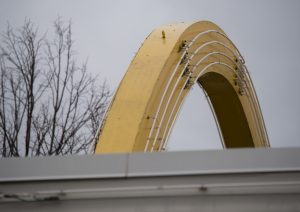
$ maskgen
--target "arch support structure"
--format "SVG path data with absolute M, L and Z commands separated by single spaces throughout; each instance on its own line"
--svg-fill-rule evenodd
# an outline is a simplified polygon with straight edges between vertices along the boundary
M 268 147 L 269 143 L 263 119 L 255 91 L 243 58 L 234 44 L 218 26 L 208 21 L 203 21 L 189 24 L 183 23 L 168 25 L 157 28 L 147 37 L 129 67 L 117 90 L 107 111 L 105 120 L 102 124 L 100 137 L 96 149 L 97 153 L 156 151 L 164 150 L 174 123 L 186 96 L 193 85 L 197 84 L 202 87 L 207 96 L 218 127 L 224 148 L 255 147 Z

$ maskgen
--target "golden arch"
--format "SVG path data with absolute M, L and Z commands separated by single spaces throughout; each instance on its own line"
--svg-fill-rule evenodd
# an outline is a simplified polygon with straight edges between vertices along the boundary
M 156 29 L 147 37 L 129 67 L 115 94 L 104 121 L 101 130 L 100 138 L 96 148 L 96 153 L 130 152 L 149 151 L 160 151 L 164 149 L 174 122 L 188 92 L 191 86 L 195 83 L 199 84 L 207 94 L 220 131 L 223 146 L 227 148 L 244 147 L 264 147 L 269 146 L 266 130 L 257 98 L 243 58 L 233 43 L 220 28 L 211 22 L 203 21 L 190 24 L 182 23 L 163 26 Z

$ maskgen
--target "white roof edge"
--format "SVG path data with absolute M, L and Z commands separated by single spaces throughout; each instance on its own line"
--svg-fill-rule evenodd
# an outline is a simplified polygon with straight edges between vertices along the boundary
M 96 155 L 76 156 L 66 156 L 30 158 L 4 158 L 0 159 L 0 182 L 32 181 L 63 180 L 114 178 L 146 177 L 161 176 L 168 176 L 191 175 L 243 173 L 280 172 L 300 172 L 300 148 L 296 148 L 277 148 L 243 149 L 212 150 L 200 151 L 189 151 L 167 152 L 119 154 Z

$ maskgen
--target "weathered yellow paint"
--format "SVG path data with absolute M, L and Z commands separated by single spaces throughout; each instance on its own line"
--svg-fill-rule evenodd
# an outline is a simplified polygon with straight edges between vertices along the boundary
M 223 135 L 225 147 L 265 147 L 269 145 L 267 135 L 255 92 L 250 78 L 243 64 L 243 60 L 235 46 L 218 26 L 208 21 L 192 23 L 182 23 L 163 26 L 156 29 L 147 37 L 129 67 L 113 99 L 103 124 L 98 144 L 95 153 L 131 152 L 146 151 L 157 151 L 162 150 L 177 114 L 191 85 L 187 82 L 195 82 L 202 86 L 206 91 L 211 101 Z M 184 56 L 189 60 L 183 60 Z M 200 50 L 195 52 L 201 46 Z

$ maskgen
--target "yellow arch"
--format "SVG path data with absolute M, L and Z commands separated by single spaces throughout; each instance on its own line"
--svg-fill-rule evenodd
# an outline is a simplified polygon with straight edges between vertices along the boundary
M 221 29 L 211 22 L 202 21 L 190 24 L 182 23 L 163 26 L 156 29 L 147 37 L 129 67 L 115 94 L 107 113 L 101 129 L 100 138 L 96 148 L 96 153 L 130 152 L 149 151 L 159 151 L 163 150 L 179 110 L 190 88 L 194 83 L 198 83 L 206 92 L 218 125 L 224 147 L 230 148 L 239 147 L 264 147 L 269 146 L 268 139 L 257 97 L 243 59 L 236 47 Z

